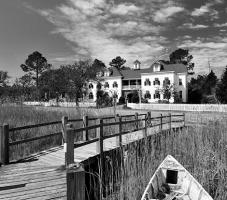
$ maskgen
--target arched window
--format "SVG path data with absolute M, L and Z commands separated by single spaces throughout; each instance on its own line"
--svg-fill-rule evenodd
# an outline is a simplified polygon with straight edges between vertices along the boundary
M 93 99 L 94 97 L 93 93 L 91 91 L 89 94 L 89 99 Z
M 109 84 L 110 83 L 106 82 L 105 81 L 104 88 L 109 88 Z
M 170 85 L 170 81 L 168 77 L 165 77 L 164 81 L 163 79 L 163 86 Z
M 93 84 L 91 82 L 89 85 L 89 89 L 93 89 Z
M 96 87 L 97 89 L 101 89 L 102 86 L 101 83 L 98 82 Z
M 182 93 L 183 95 L 182 91 L 179 91 L 179 97 L 181 100 L 183 96 Z
M 151 97 L 151 95 L 149 91 L 146 91 L 145 95 L 144 96 L 145 99 L 150 99 Z
M 114 81 L 113 86 L 114 89 L 116 87 L 117 89 L 118 85 L 116 81 Z
M 158 90 L 156 90 L 154 95 L 154 99 L 158 98 L 159 100 L 160 98 L 160 94 Z
M 160 82 L 158 78 L 155 78 L 154 82 L 153 80 L 153 85 L 160 85 Z
M 145 86 L 148 86 L 146 85 L 150 86 L 151 84 L 150 80 L 148 79 L 150 78 L 147 78 L 144 83 Z

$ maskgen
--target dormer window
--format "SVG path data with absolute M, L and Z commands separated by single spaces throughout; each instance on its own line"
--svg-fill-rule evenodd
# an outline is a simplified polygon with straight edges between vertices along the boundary
M 118 86 L 117 82 L 115 81 L 114 80 L 113 87 L 113 88 L 117 88 Z
M 104 76 L 108 76 L 106 77 L 110 76 L 110 72 L 111 71 L 107 70 L 104 72 Z
M 101 71 L 99 72 L 97 72 L 96 76 L 98 77 L 102 77 L 103 76 L 103 72 Z
M 170 81 L 168 77 L 165 77 L 164 81 L 163 82 L 163 86 L 170 85 Z
M 151 84 L 150 80 L 148 79 L 150 78 L 147 78 L 144 83 L 145 86 L 150 86 Z
M 91 82 L 89 85 L 89 89 L 93 89 L 93 84 Z
M 137 59 L 134 63 L 134 70 L 139 70 L 140 68 L 140 64 L 141 64 Z
M 154 82 L 153 80 L 153 85 L 160 85 L 160 82 L 158 78 L 155 78 Z
M 105 81 L 104 88 L 109 88 L 109 84 L 110 83 L 106 82 Z
M 155 72 L 159 72 L 160 70 L 161 65 L 159 63 L 155 63 L 153 67 L 153 71 Z

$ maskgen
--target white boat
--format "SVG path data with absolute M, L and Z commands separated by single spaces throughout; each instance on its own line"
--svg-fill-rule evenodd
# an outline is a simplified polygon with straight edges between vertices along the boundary
M 150 180 L 145 190 L 141 200 L 160 200 L 158 199 L 167 200 L 214 200 L 205 190 L 185 168 L 174 158 L 169 154 L 160 165 Z

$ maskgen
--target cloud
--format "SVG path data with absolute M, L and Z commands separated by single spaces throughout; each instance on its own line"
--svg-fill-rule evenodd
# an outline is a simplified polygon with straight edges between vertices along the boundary
M 195 67 L 194 69 L 196 73 L 204 72 L 204 71 L 208 72 L 208 58 L 211 64 L 211 65 L 217 74 L 220 76 L 224 67 L 227 65 L 227 59 L 226 55 L 227 47 L 227 40 L 226 38 L 216 37 L 215 39 L 211 38 L 203 39 L 189 40 L 185 40 L 181 43 L 183 44 L 178 45 L 179 48 L 187 48 L 193 56 L 193 62 L 195 63 Z
M 140 58 L 140 59 L 144 65 L 149 65 L 149 61 L 163 48 L 163 43 L 166 43 L 165 38 L 158 35 L 161 29 L 161 27 L 150 23 L 149 18 L 147 21 L 142 17 L 134 18 L 130 17 L 133 12 L 138 12 L 142 9 L 132 4 L 123 4 L 113 5 L 108 3 L 104 0 L 97 0 L 93 1 L 87 0 L 69 0 L 70 4 L 63 4 L 52 10 L 42 10 L 38 12 L 56 27 L 52 34 L 61 34 L 66 40 L 71 42 L 73 51 L 75 52 L 75 56 L 66 57 L 70 60 L 77 58 L 97 58 L 103 60 L 107 65 L 115 57 L 119 55 L 127 60 L 127 64 L 131 65 L 135 59 Z M 62 62 L 65 58 L 59 57 L 54 60 L 55 62 Z M 150 38 L 145 36 L 151 36 Z
M 214 26 L 215 27 L 219 27 L 217 28 L 222 27 L 227 27 L 227 23 L 219 24 L 215 23 Z
M 212 1 L 211 1 L 207 3 L 206 4 L 201 6 L 200 8 L 196 8 L 192 11 L 191 16 L 193 17 L 208 16 L 206 15 L 210 16 L 212 20 L 218 19 L 219 18 L 218 14 L 219 15 L 218 11 L 213 8 L 212 7 L 218 4 L 224 3 L 224 1 L 222 0 L 214 0 Z
M 210 4 L 205 4 L 207 5 L 204 5 L 199 8 L 194 9 L 194 10 L 191 14 L 191 16 L 201 16 L 205 14 L 210 12 Z
M 172 7 L 163 8 L 157 11 L 154 15 L 153 19 L 155 22 L 162 23 L 168 22 L 168 19 L 174 15 L 185 10 L 184 9 L 183 7 L 172 6 Z
M 207 25 L 198 24 L 194 25 L 191 23 L 187 23 L 183 24 L 180 28 L 181 29 L 185 28 L 192 29 L 202 29 L 210 27 Z
M 109 11 L 113 14 L 120 15 L 125 15 L 131 13 L 137 12 L 141 10 L 138 6 L 137 8 L 134 4 L 120 4 L 115 6 Z
M 182 2 L 183 1 L 167 0 L 152 0 L 130 1 L 131 3 L 125 3 L 125 0 L 117 4 L 116 1 L 106 0 L 68 0 L 54 8 L 47 10 L 40 10 L 36 11 L 54 25 L 55 29 L 50 32 L 53 34 L 59 34 L 70 43 L 72 49 L 75 55 L 67 55 L 66 57 L 57 55 L 56 58 L 52 58 L 53 62 L 68 63 L 77 59 L 96 58 L 100 59 L 107 65 L 115 56 L 120 56 L 127 60 L 127 65 L 131 66 L 136 58 L 142 62 L 143 67 L 149 66 L 153 58 L 163 53 L 163 48 L 168 47 L 176 48 L 176 42 L 180 42 L 179 47 L 187 47 L 192 50 L 196 65 L 202 67 L 207 60 L 206 56 L 212 56 L 214 64 L 222 66 L 226 60 L 223 56 L 227 49 L 225 43 L 227 42 L 220 38 L 205 38 L 206 32 L 213 36 L 212 30 L 216 27 L 225 27 L 226 23 L 220 24 L 210 23 L 211 19 L 218 15 L 213 8 L 213 5 L 222 2 L 218 0 L 213 1 L 193 10 L 191 15 Z M 195 21 L 198 16 L 209 16 L 203 20 Z M 173 26 L 178 27 L 179 23 L 184 24 L 177 30 L 173 30 Z M 196 35 L 201 33 L 204 38 L 195 38 Z M 218 34 L 224 36 L 224 32 Z

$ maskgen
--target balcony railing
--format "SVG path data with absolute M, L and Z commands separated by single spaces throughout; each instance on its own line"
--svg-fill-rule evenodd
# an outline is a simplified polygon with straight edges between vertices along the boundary
M 141 85 L 128 85 L 126 86 L 122 86 L 122 89 L 125 90 L 132 90 L 141 89 Z

